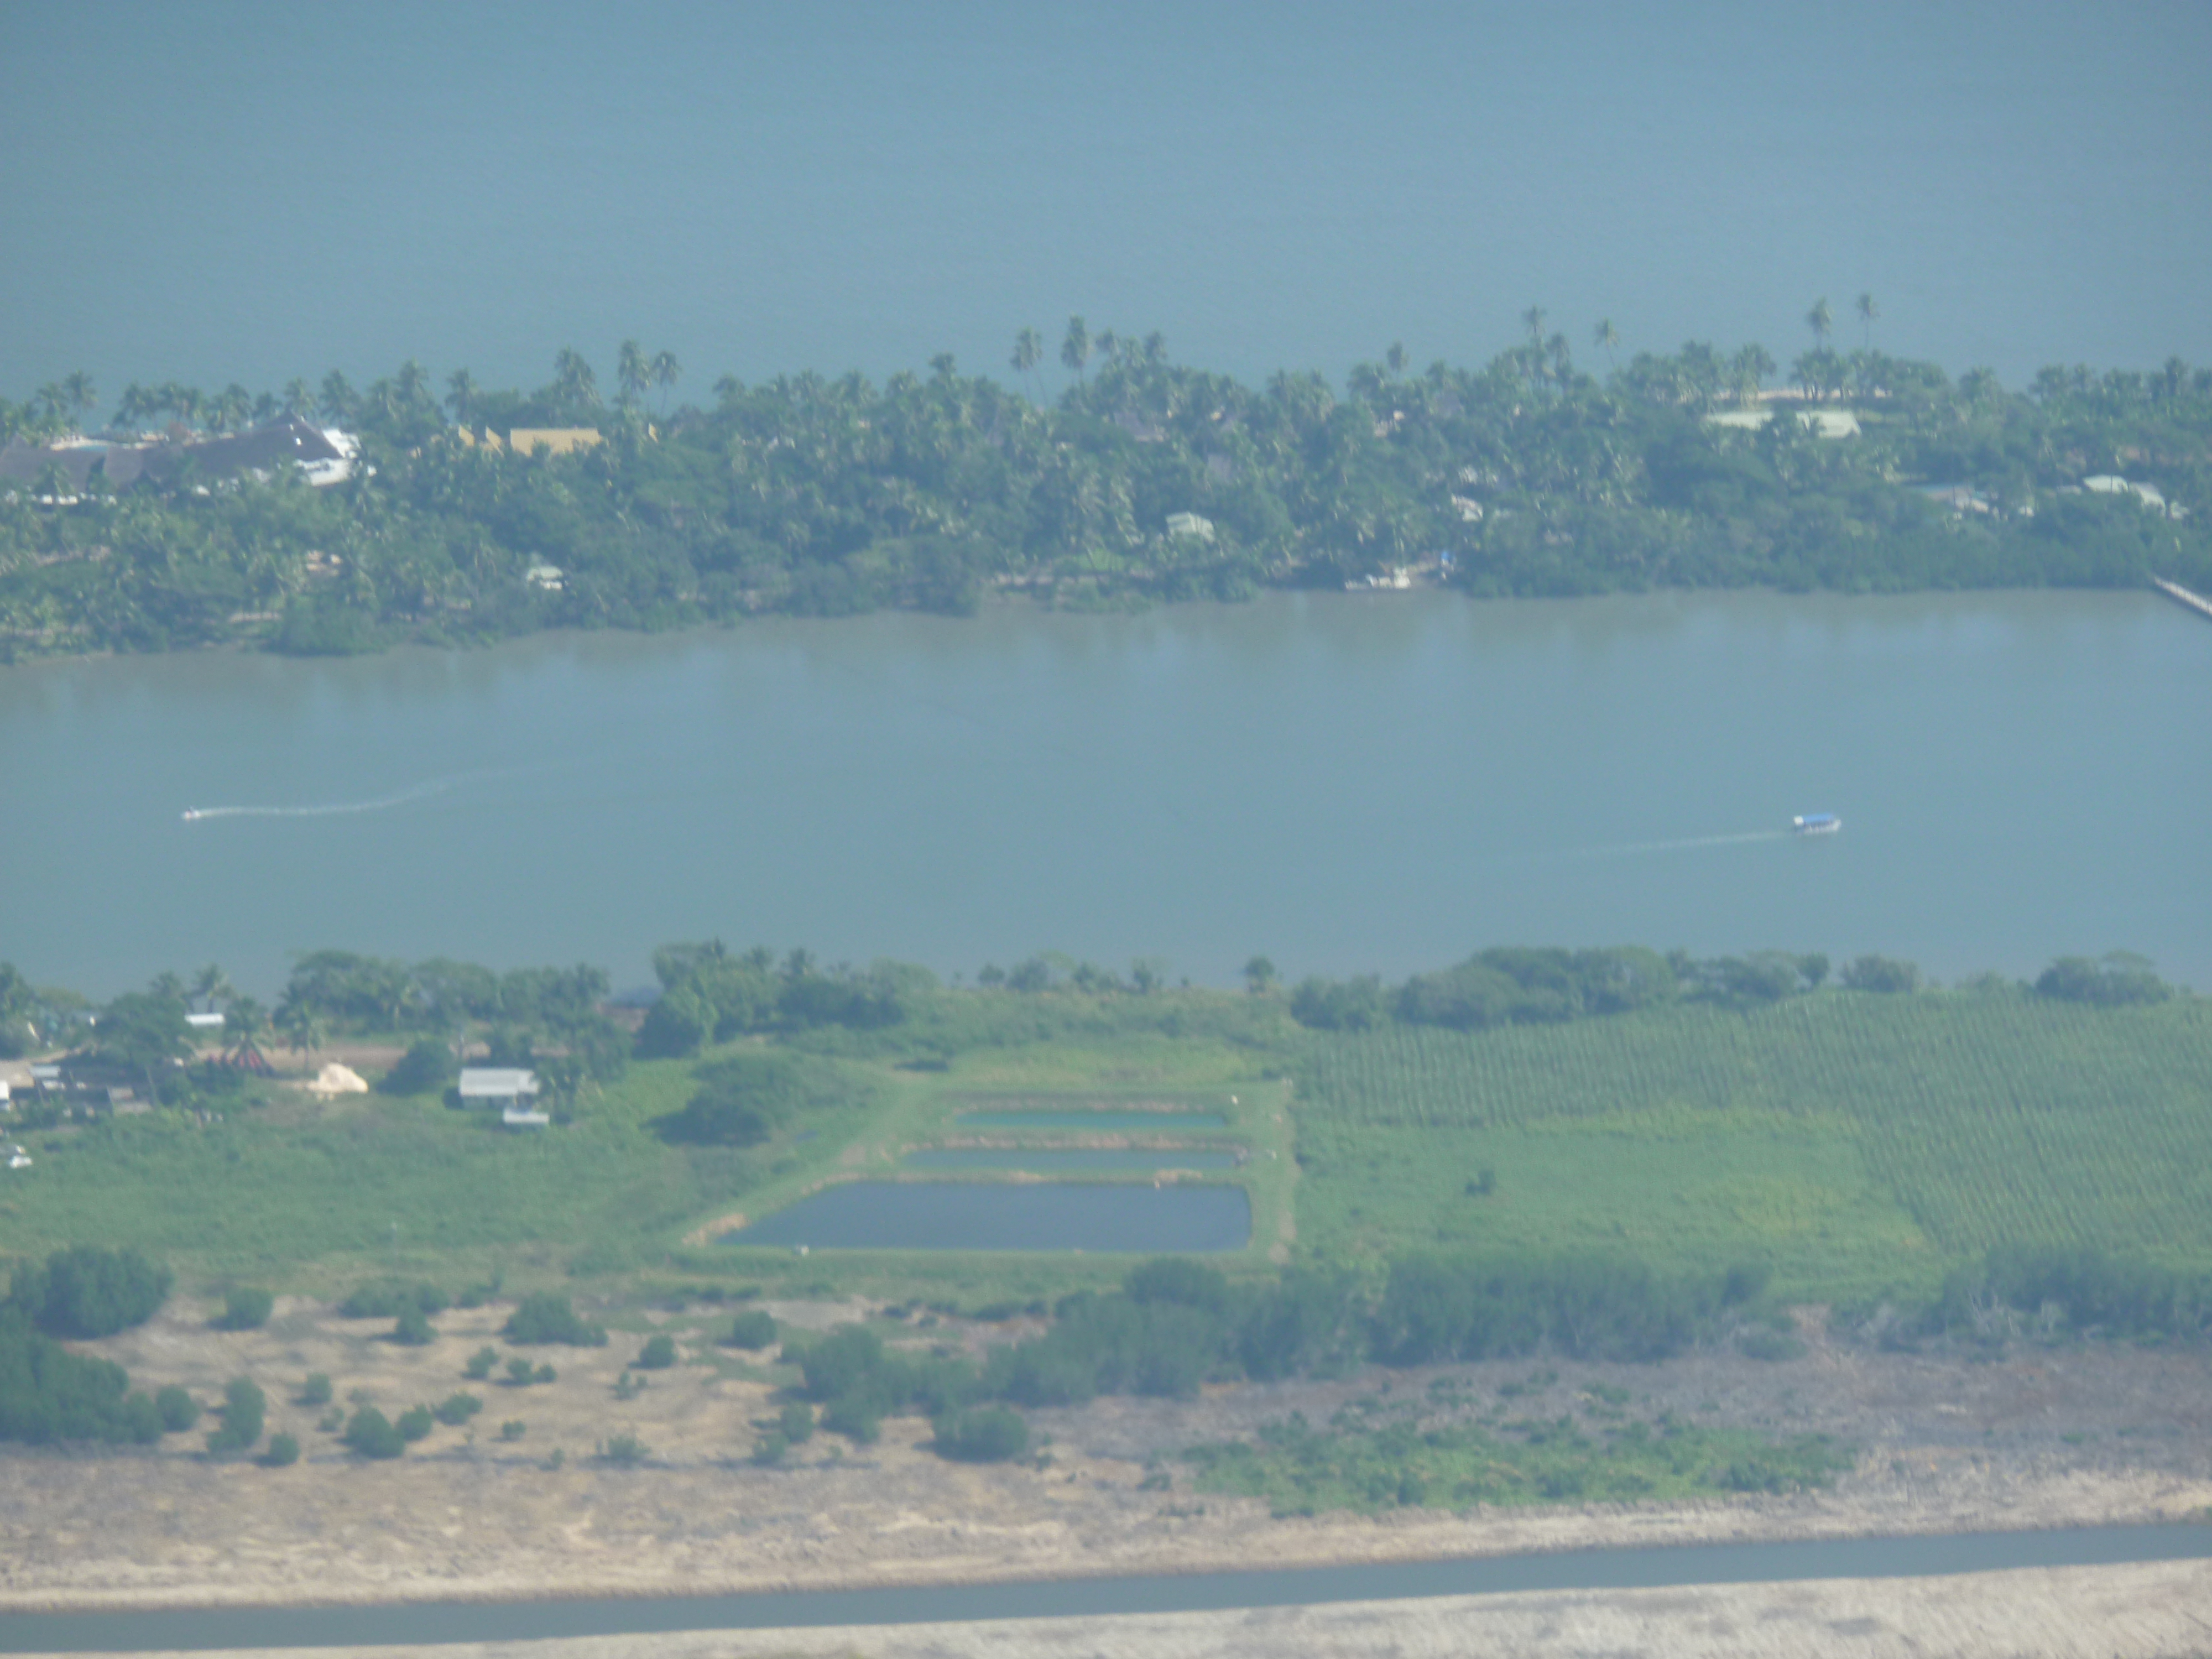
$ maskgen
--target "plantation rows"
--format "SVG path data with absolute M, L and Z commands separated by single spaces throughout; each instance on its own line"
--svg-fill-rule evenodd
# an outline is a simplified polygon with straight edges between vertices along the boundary
M 1942 1252 L 1958 1256 L 2014 1240 L 2145 1251 L 2177 1260 L 2212 1260 L 2212 1002 L 2190 997 L 2151 1008 L 2096 1009 L 2004 994 L 1952 993 L 1888 996 L 1833 991 L 1745 1013 L 1687 1004 L 1564 1026 L 1522 1026 L 1471 1033 L 1406 1026 L 1316 1038 L 1299 1071 L 1300 1115 L 1313 1148 L 1351 1147 L 1377 1128 L 1431 1130 L 1439 1160 L 1473 1131 L 1538 1129 L 1687 1142 L 1723 1129 L 1759 1135 L 1784 1157 L 1786 1143 L 1848 1133 L 1869 1173 Z

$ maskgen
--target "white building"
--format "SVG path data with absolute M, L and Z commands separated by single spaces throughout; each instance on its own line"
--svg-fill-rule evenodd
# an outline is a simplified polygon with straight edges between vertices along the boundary
M 529 1069 L 465 1066 L 460 1071 L 459 1088 L 463 1106 L 497 1107 L 507 1127 L 546 1127 L 550 1121 L 549 1115 L 535 1108 L 540 1084 Z

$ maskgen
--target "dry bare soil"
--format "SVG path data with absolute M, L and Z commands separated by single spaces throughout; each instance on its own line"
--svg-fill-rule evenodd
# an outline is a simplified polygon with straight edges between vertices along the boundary
M 2212 1355 L 2105 1346 L 2016 1351 L 1995 1361 L 1893 1353 L 1815 1340 L 1805 1358 L 1773 1364 L 1717 1353 L 1651 1366 L 1486 1365 L 1214 1390 L 1193 1402 L 1117 1399 L 1030 1416 L 1051 1445 L 1043 1466 L 955 1466 L 927 1451 L 926 1423 L 895 1419 L 873 1447 L 819 1435 L 774 1469 L 750 1462 L 756 1427 L 775 1414 L 777 1374 L 710 1342 L 726 1316 L 653 1316 L 678 1341 L 684 1361 L 626 1400 L 616 1387 L 642 1339 L 618 1333 L 605 1348 L 529 1350 L 559 1368 L 556 1383 L 518 1389 L 462 1382 L 467 1356 L 496 1338 L 506 1306 L 441 1315 L 434 1345 L 404 1348 L 383 1339 L 389 1322 L 339 1321 L 318 1304 L 287 1301 L 264 1331 L 221 1334 L 190 1307 L 91 1348 L 125 1362 L 141 1387 L 177 1382 L 211 1401 L 231 1376 L 252 1376 L 270 1395 L 270 1430 L 295 1433 L 307 1455 L 289 1469 L 206 1459 L 195 1433 L 144 1451 L 9 1454 L 0 1463 L 0 1608 L 633 1595 L 1168 1571 L 1479 1554 L 1598 1545 L 2027 1527 L 2179 1517 L 2212 1504 Z M 1862 1448 L 1856 1468 L 1827 1492 L 1657 1507 L 1570 1507 L 1274 1518 L 1258 1503 L 1194 1492 L 1174 1452 L 1299 1411 L 1317 1425 L 1356 1399 L 1430 1418 L 1480 1408 L 1513 1384 L 1516 1413 L 1564 1412 L 1597 1383 L 1698 1420 L 1835 1434 Z M 390 1413 L 468 1388 L 487 1403 L 468 1429 L 442 1426 L 396 1463 L 355 1461 L 292 1395 L 310 1370 Z M 865 1312 L 854 1304 L 769 1304 L 787 1327 L 821 1328 Z M 650 1449 L 642 1465 L 619 1468 L 593 1449 L 623 1434 Z M 914 1341 L 1006 1340 L 1006 1328 L 967 1325 L 916 1334 Z M 520 1440 L 498 1437 L 507 1419 L 526 1423 Z

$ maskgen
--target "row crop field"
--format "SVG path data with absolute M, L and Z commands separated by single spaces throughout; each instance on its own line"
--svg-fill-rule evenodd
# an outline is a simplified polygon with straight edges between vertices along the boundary
M 1299 1066 L 1300 1243 L 1316 1257 L 1371 1256 L 1423 1247 L 1605 1245 L 1692 1264 L 1757 1256 L 1799 1291 L 1845 1294 L 1931 1281 L 1946 1267 L 2000 1243 L 2053 1243 L 2144 1253 L 2180 1265 L 2212 1266 L 2212 1001 L 2187 997 L 2152 1007 L 2101 1010 L 2004 992 L 1878 995 L 1838 989 L 1744 1012 L 1687 1003 L 1610 1018 L 1466 1033 L 1407 1026 L 1316 1038 Z

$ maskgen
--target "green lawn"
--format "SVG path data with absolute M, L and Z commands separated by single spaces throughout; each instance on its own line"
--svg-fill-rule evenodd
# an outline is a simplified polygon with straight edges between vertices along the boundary
M 1407 1027 L 1313 1040 L 1301 1069 L 1299 1249 L 1318 1259 L 1376 1257 L 1406 1249 L 1466 1244 L 1624 1246 L 1658 1261 L 1704 1265 L 1754 1256 L 1773 1263 L 1781 1290 L 1839 1297 L 1934 1281 L 1945 1266 L 2007 1241 L 2066 1243 L 2149 1254 L 2179 1265 L 2212 1266 L 2212 1004 L 2190 998 L 2149 1008 L 2098 1010 L 2002 993 L 1886 997 L 1836 990 L 1744 1013 L 1686 1004 L 1607 1019 L 1469 1033 Z M 1496 1176 L 1488 1196 L 1467 1190 L 1485 1167 Z
M 1665 1267 L 1768 1261 L 1784 1294 L 1826 1299 L 1933 1287 L 1945 1269 L 2002 1242 L 2057 1243 L 2145 1253 L 2179 1267 L 2212 1267 L 2212 1000 L 2104 1011 L 2005 992 L 1881 996 L 1833 989 L 1745 1013 L 1686 1003 L 1620 1017 L 1471 1033 L 1398 1025 L 1356 1036 L 1300 1032 L 1261 1000 L 1188 991 L 1154 999 L 1068 1000 L 1074 1012 L 921 1066 L 896 1046 L 809 1062 L 835 1068 L 848 1099 L 746 1151 L 669 1146 L 651 1125 L 690 1097 L 691 1062 L 642 1062 L 554 1131 L 516 1135 L 426 1098 L 241 1109 L 205 1128 L 173 1114 L 27 1134 L 38 1162 L 0 1184 L 0 1257 L 92 1242 L 144 1249 L 204 1279 L 249 1275 L 283 1288 L 323 1288 L 394 1267 L 447 1281 L 636 1272 L 650 1282 L 679 1275 L 974 1302 L 1033 1298 L 1118 1278 L 1127 1264 L 1099 1258 L 789 1254 L 684 1242 L 716 1218 L 765 1215 L 832 1179 L 893 1176 L 905 1151 L 964 1133 L 952 1120 L 983 1104 L 1103 1106 L 1141 1100 L 1218 1109 L 1250 1162 L 1211 1176 L 1242 1184 L 1254 1203 L 1254 1246 L 1222 1266 L 1250 1273 L 1284 1259 L 1370 1264 L 1407 1249 L 1572 1246 L 1625 1249 Z

